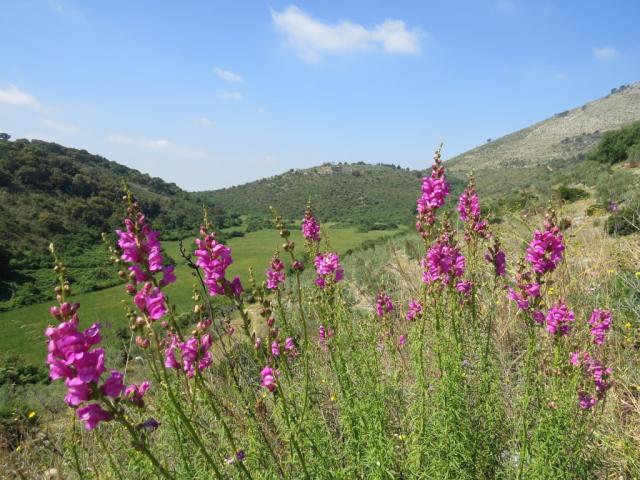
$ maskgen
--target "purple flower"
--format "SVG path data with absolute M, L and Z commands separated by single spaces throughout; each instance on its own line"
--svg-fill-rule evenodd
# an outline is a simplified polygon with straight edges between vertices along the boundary
M 143 398 L 146 393 L 150 387 L 150 383 L 147 379 L 139 385 L 133 384 L 127 387 L 124 391 L 124 397 L 137 406 L 142 407 L 144 406 L 144 402 Z
M 473 284 L 471 281 L 465 280 L 463 281 L 459 281 L 456 285 L 456 290 L 464 296 L 469 296 L 473 288 Z
M 570 310 L 564 302 L 560 300 L 553 305 L 549 310 L 546 316 L 546 330 L 550 333 L 554 335 L 564 336 L 570 333 L 571 325 L 575 320 L 574 312 Z
M 105 421 L 111 420 L 112 414 L 104 410 L 100 405 L 96 403 L 92 403 L 78 409 L 77 412 L 78 418 L 85 423 L 85 427 L 89 430 L 96 428 L 100 422 Z
M 611 311 L 599 309 L 594 309 L 589 320 L 591 327 L 590 331 L 593 337 L 593 342 L 598 345 L 602 345 L 604 343 L 607 333 L 611 327 L 612 323 L 612 316 Z
M 397 345 L 398 343 L 398 347 L 400 347 L 404 346 L 407 342 L 407 337 L 404 335 L 400 335 L 398 338 Z
M 208 288 L 209 295 L 213 296 L 220 295 L 225 295 L 228 291 L 234 295 L 239 295 L 242 291 L 242 286 L 238 277 L 235 277 L 233 281 L 229 282 L 225 277 L 227 268 L 233 261 L 231 255 L 231 249 L 220 243 L 216 239 L 214 234 L 207 233 L 204 227 L 201 227 L 200 233 L 202 237 L 195 240 L 197 248 L 194 253 L 197 258 L 196 265 L 204 270 L 205 278 L 204 282 Z
M 113 370 L 110 376 L 104 382 L 101 388 L 103 394 L 114 399 L 120 396 L 124 389 L 123 379 L 123 375 L 121 372 Z
M 71 406 L 77 406 L 90 399 L 91 397 L 91 389 L 88 384 L 77 377 L 66 379 L 65 383 L 67 387 L 67 394 L 65 397 L 65 402 Z
M 280 348 L 278 342 L 275 340 L 274 340 L 271 345 L 271 351 L 272 355 L 276 357 L 280 356 Z
M 562 259 L 564 250 L 563 237 L 559 232 L 559 228 L 548 223 L 544 232 L 536 230 L 533 235 L 533 238 L 527 250 L 526 260 L 532 265 L 535 272 L 541 275 L 553 271 Z
M 134 302 L 138 308 L 152 320 L 160 320 L 167 312 L 166 300 L 162 291 L 158 288 L 153 286 L 152 282 L 148 282 L 144 286 L 134 297 Z
M 308 206 L 301 224 L 301 230 L 303 235 L 306 240 L 311 242 L 318 243 L 320 240 L 320 227 L 319 223 L 312 213 L 310 206 Z
M 422 280 L 426 284 L 437 282 L 447 285 L 456 277 L 460 277 L 464 273 L 465 267 L 465 259 L 458 247 L 453 244 L 449 235 L 445 232 L 432 246 L 427 253 L 421 264 L 424 270 Z
M 276 377 L 280 375 L 278 374 L 280 373 L 268 366 L 265 366 L 260 373 L 261 379 L 261 386 L 273 393 L 277 387 L 277 381 Z
M 339 257 L 336 253 L 329 252 L 317 255 L 314 261 L 317 275 L 316 285 L 323 289 L 329 282 L 334 283 L 341 281 L 344 277 L 344 271 L 341 266 Z
M 376 304 L 376 312 L 378 316 L 382 318 L 386 314 L 388 314 L 392 312 L 394 308 L 391 298 L 383 291 L 378 293 Z
M 418 317 L 422 316 L 422 305 L 420 301 L 416 300 L 411 300 L 408 310 L 405 317 L 407 321 L 414 321 Z
M 578 399 L 579 407 L 584 410 L 590 410 L 597 404 L 596 398 L 586 392 L 580 391 L 578 394 Z
M 527 298 L 521 293 L 517 291 L 510 287 L 507 294 L 508 298 L 516 302 L 519 309 L 523 310 L 527 310 L 529 307 L 529 302 Z
M 279 285 L 284 284 L 285 280 L 285 271 L 284 273 L 285 266 L 283 262 L 275 254 L 272 259 L 270 268 L 266 271 L 267 279 L 267 289 L 274 290 L 278 289 Z

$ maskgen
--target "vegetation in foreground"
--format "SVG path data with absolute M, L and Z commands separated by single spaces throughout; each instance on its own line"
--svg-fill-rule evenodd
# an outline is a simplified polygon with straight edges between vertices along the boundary
M 638 478 L 639 474 L 640 421 L 636 336 L 639 291 L 638 244 L 630 243 L 616 275 L 599 275 L 598 265 L 572 242 L 573 230 L 563 232 L 552 211 L 529 239 L 517 238 L 518 256 L 506 254 L 506 246 L 482 215 L 472 182 L 458 200 L 459 229 L 454 229 L 450 216 L 438 214 L 450 193 L 438 155 L 431 174 L 424 179 L 417 205 L 419 241 L 352 258 L 359 267 L 348 274 L 338 255 L 323 243 L 318 221 L 309 207 L 301 224 L 306 247 L 294 243 L 280 216 L 275 223 L 284 243 L 267 268 L 265 281 L 244 283 L 227 273 L 231 251 L 216 239 L 205 219 L 194 252 L 185 254 L 200 284 L 193 292 L 192 315 L 179 318 L 165 296 L 165 288 L 175 280 L 173 268 L 164 262 L 158 236 L 130 196 L 125 227 L 120 233 L 116 261 L 129 280 L 132 355 L 140 356 L 145 366 L 127 362 L 121 369 L 101 346 L 100 325 L 78 324 L 85 308 L 71 301 L 65 267 L 56 260 L 58 303 L 51 308 L 52 324 L 48 329 L 50 375 L 60 386 L 71 409 L 68 421 L 52 420 L 40 431 L 35 412 L 27 412 L 5 458 L 17 476 L 34 476 L 51 467 L 64 477 L 139 478 L 155 475 L 166 478 Z M 238 311 L 240 326 L 214 310 L 211 298 L 225 297 Z M 246 307 L 244 291 L 259 302 L 257 310 Z

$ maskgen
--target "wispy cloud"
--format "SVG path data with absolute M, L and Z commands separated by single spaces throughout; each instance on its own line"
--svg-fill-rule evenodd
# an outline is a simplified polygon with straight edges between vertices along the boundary
M 112 143 L 124 144 L 146 149 L 162 151 L 169 153 L 167 154 L 191 158 L 203 158 L 207 156 L 207 152 L 201 149 L 196 149 L 189 147 L 181 146 L 177 145 L 166 139 L 144 139 L 134 138 L 128 135 L 120 133 L 113 133 L 108 136 L 108 140 Z
M 45 3 L 50 9 L 63 16 L 73 18 L 82 18 L 82 13 L 78 9 L 71 5 L 68 1 L 62 0 L 45 0 Z
M 33 95 L 21 90 L 17 87 L 10 84 L 6 89 L 0 89 L 0 103 L 4 103 L 13 105 L 22 106 L 33 108 L 41 108 L 42 106 L 38 100 Z
M 569 79 L 568 74 L 562 71 L 554 69 L 548 66 L 537 64 L 529 65 L 522 69 L 522 74 L 527 80 L 542 81 L 549 81 L 549 80 L 561 82 Z
M 216 66 L 213 70 L 216 76 L 217 76 L 224 81 L 228 83 L 239 83 L 243 81 L 243 77 L 237 73 L 217 67 Z
M 242 92 L 236 91 L 222 91 L 218 93 L 218 98 L 225 100 L 238 101 L 243 99 L 243 95 Z
M 64 133 L 74 133 L 78 131 L 78 127 L 74 125 L 57 122 L 47 118 L 41 118 L 41 122 L 48 127 L 59 132 Z
M 344 20 L 334 24 L 324 23 L 312 17 L 296 6 L 292 5 L 280 12 L 271 10 L 272 19 L 276 28 L 285 38 L 286 43 L 295 50 L 303 60 L 312 62 L 317 61 L 325 54 L 341 54 L 380 51 L 390 54 L 416 54 L 420 52 L 420 40 L 422 33 L 419 29 L 407 27 L 403 20 L 387 19 L 380 24 L 367 28 L 363 25 Z
M 600 61 L 605 61 L 610 60 L 619 56 L 619 52 L 614 48 L 604 46 L 606 47 L 597 47 L 593 49 L 593 54 L 596 59 Z
M 198 117 L 193 119 L 194 124 L 201 127 L 209 127 L 213 125 L 213 122 L 207 117 Z
M 498 13 L 503 14 L 513 14 L 516 10 L 517 6 L 516 4 L 516 0 L 495 0 L 494 4 L 494 8 Z

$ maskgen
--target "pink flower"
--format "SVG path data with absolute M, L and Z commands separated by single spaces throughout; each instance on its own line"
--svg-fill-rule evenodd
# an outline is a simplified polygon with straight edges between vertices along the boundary
M 391 298 L 383 291 L 378 293 L 376 305 L 376 312 L 379 317 L 383 317 L 384 315 L 392 312 L 394 308 Z
M 508 288 L 508 298 L 516 302 L 519 309 L 523 310 L 527 310 L 529 307 L 529 302 L 527 298 L 523 295 L 512 288 Z
M 78 409 L 77 412 L 78 418 L 85 423 L 85 427 L 89 430 L 96 428 L 100 422 L 105 421 L 111 420 L 112 414 L 104 410 L 98 403 L 93 403 Z
M 201 237 L 195 240 L 197 248 L 194 253 L 197 258 L 196 265 L 204 270 L 205 278 L 204 282 L 208 288 L 209 295 L 213 296 L 220 295 L 224 295 L 228 292 L 237 296 L 242 292 L 242 286 L 240 282 L 239 277 L 235 277 L 233 281 L 229 282 L 225 277 L 227 268 L 233 261 L 231 255 L 231 249 L 220 243 L 216 239 L 214 234 L 207 233 L 204 227 L 201 227 L 200 233 Z
M 527 250 L 526 260 L 532 265 L 535 272 L 541 275 L 553 271 L 562 259 L 564 250 L 563 237 L 559 232 L 558 227 L 547 224 L 544 232 L 536 230 L 533 235 L 533 238 Z
M 272 355 L 276 357 L 280 356 L 280 348 L 278 342 L 275 340 L 274 340 L 271 345 L 271 351 Z
M 166 314 L 167 310 L 166 301 L 164 295 L 160 289 L 156 287 L 155 288 L 151 282 L 147 282 L 144 286 L 134 297 L 134 301 L 137 307 L 143 312 L 152 320 L 159 320 Z
M 320 240 L 320 227 L 319 223 L 312 213 L 310 206 L 308 206 L 301 224 L 301 230 L 304 237 L 307 241 L 318 243 Z
M 114 399 L 120 396 L 124 389 L 123 378 L 123 373 L 113 370 L 111 373 L 110 377 L 105 380 L 101 388 L 103 394 Z
M 407 337 L 404 335 L 400 335 L 398 338 L 398 347 L 400 347 L 404 346 L 407 342 Z
M 333 336 L 333 331 L 329 328 L 325 328 L 323 324 L 318 327 L 318 340 L 321 347 L 326 351 L 328 347 L 328 343 L 329 339 Z
M 276 377 L 280 375 L 278 374 L 280 373 L 268 366 L 265 366 L 260 373 L 261 379 L 261 386 L 273 393 L 277 387 L 277 381 Z
M 408 310 L 405 317 L 407 321 L 414 321 L 418 317 L 422 316 L 422 305 L 420 301 L 416 300 L 411 300 Z
M 589 410 L 593 408 L 597 403 L 596 398 L 589 394 L 583 391 L 578 392 L 578 397 L 579 407 L 584 410 Z
M 452 243 L 449 235 L 445 233 L 431 247 L 422 261 L 421 265 L 425 271 L 423 272 L 422 281 L 427 284 L 439 282 L 447 286 L 455 277 L 459 277 L 464 273 L 465 267 L 465 260 L 458 247 Z
M 144 407 L 144 402 L 143 398 L 150 387 L 150 383 L 147 379 L 139 385 L 133 384 L 127 387 L 124 391 L 124 397 L 128 399 L 132 403 L 139 407 Z
M 461 281 L 456 284 L 456 290 L 464 296 L 469 296 L 473 288 L 473 283 L 470 281 L 464 280 L 466 281 Z
M 278 289 L 279 285 L 284 284 L 285 280 L 285 271 L 284 273 L 285 265 L 277 256 L 273 256 L 270 268 L 266 271 L 267 279 L 267 289 L 274 290 Z
M 546 321 L 546 330 L 552 334 L 562 336 L 567 335 L 571 329 L 571 325 L 575 320 L 573 311 L 569 310 L 566 304 L 561 300 L 555 303 L 548 312 L 545 319 Z
M 67 394 L 65 397 L 65 402 L 71 406 L 77 406 L 90 399 L 91 397 L 91 389 L 88 384 L 77 377 L 65 380 L 67 388 Z
M 612 316 L 611 311 L 599 309 L 594 309 L 589 320 L 591 327 L 590 331 L 593 337 L 593 342 L 598 345 L 602 345 L 604 343 L 607 333 L 611 327 L 612 323 Z
M 341 281 L 344 277 L 344 271 L 341 266 L 339 256 L 335 253 L 330 252 L 317 255 L 314 261 L 317 275 L 316 285 L 323 289 L 329 282 L 334 283 Z

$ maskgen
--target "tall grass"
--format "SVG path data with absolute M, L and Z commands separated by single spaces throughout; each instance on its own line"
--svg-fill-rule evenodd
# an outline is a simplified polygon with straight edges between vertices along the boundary
M 639 478 L 640 419 L 637 366 L 640 269 L 637 239 L 617 245 L 593 242 L 593 232 L 571 227 L 561 234 L 564 249 L 556 264 L 543 272 L 533 272 L 533 261 L 523 259 L 531 231 L 525 223 L 508 232 L 488 232 L 478 213 L 456 223 L 434 209 L 419 218 L 421 237 L 401 238 L 353 255 L 322 270 L 319 259 L 333 250 L 325 238 L 294 242 L 280 216 L 275 219 L 274 248 L 286 265 L 286 282 L 267 285 L 255 271 L 241 295 L 231 278 L 215 276 L 217 293 L 233 302 L 241 323 L 231 322 L 231 314 L 218 314 L 211 302 L 211 274 L 192 252 L 183 252 L 196 282 L 189 314 L 177 315 L 170 304 L 161 315 L 148 306 L 130 303 L 131 339 L 128 358 L 142 357 L 143 361 L 124 365 L 125 384 L 150 380 L 151 389 L 143 396 L 123 392 L 112 398 L 94 381 L 90 397 L 80 404 L 98 403 L 109 416 L 89 432 L 73 410 L 41 422 L 36 431 L 20 436 L 19 446 L 4 458 L 12 474 L 26 479 L 53 468 L 61 478 L 190 478 L 464 479 Z M 614 371 L 615 387 L 596 392 L 591 372 L 570 362 L 575 351 L 585 352 Z M 613 311 L 614 325 L 603 345 L 594 344 L 588 320 L 594 307 Z M 553 333 L 553 307 L 563 300 L 576 317 L 564 334 Z M 506 289 L 537 283 L 541 293 L 530 295 L 526 309 L 517 306 Z M 195 368 L 186 369 L 187 347 L 175 347 L 177 369 L 166 359 L 172 347 L 195 341 Z M 137 295 L 146 282 L 163 292 L 161 276 L 150 268 L 144 280 L 130 282 Z M 432 261 L 436 251 L 464 258 L 464 269 Z M 62 264 L 58 261 L 60 309 L 71 293 Z M 484 256 L 508 251 L 506 275 Z M 581 407 L 579 394 L 592 394 L 595 404 Z M 422 306 L 406 319 L 409 302 Z M 211 242 L 205 219 L 201 240 Z M 118 258 L 116 262 L 125 271 L 130 263 Z M 130 202 L 130 218 L 135 218 L 136 206 Z M 551 216 L 543 231 L 554 229 Z M 617 259 L 610 254 L 614 248 L 623 253 Z M 276 260 L 268 268 L 278 272 Z

